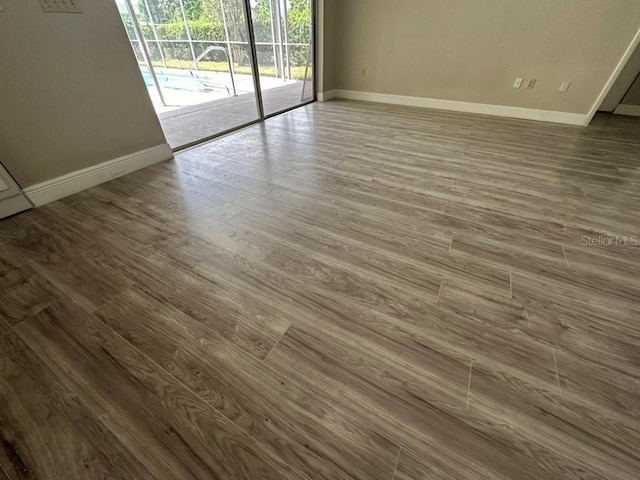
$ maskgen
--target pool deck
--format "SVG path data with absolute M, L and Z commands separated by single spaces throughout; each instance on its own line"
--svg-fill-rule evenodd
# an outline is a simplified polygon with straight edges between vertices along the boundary
M 255 96 L 254 92 L 240 92 L 236 97 L 232 96 L 172 110 L 158 113 L 159 120 L 168 142 L 171 147 L 176 148 L 248 123 L 258 119 L 258 114 Z M 312 96 L 312 83 L 306 83 L 304 100 L 302 100 L 303 82 L 293 82 L 283 86 L 262 90 L 264 108 L 267 115 L 291 108 L 303 102 L 309 101 Z

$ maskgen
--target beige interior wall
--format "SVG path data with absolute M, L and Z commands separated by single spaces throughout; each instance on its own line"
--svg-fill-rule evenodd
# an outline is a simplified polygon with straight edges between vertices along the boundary
M 37 0 L 1 0 L 5 10 L 0 15 L 0 159 L 23 188 L 58 176 L 163 143 L 165 139 L 142 80 L 114 1 L 110 0 L 83 0 L 84 14 L 44 13 Z
M 623 99 L 621 103 L 624 105 L 631 105 L 640 106 L 640 75 L 635 81 L 628 92 Z
M 580 113 L 588 113 L 640 26 L 640 2 L 636 0 L 481 0 L 338 0 L 337 5 L 335 48 L 335 87 L 341 89 Z M 534 90 L 511 88 L 515 77 L 537 78 Z M 573 81 L 570 91 L 564 94 L 558 91 L 562 81 Z M 364 67 L 367 73 L 364 79 L 361 74 Z

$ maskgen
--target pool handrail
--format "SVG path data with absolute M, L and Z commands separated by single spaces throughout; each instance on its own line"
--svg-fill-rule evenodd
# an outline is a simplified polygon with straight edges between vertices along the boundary
M 223 52 L 227 60 L 229 66 L 229 70 L 234 96 L 237 96 L 236 88 L 232 66 L 230 58 L 226 48 L 221 46 L 209 46 L 199 55 L 198 55 L 194 61 L 190 64 L 189 69 L 191 76 L 194 76 L 193 69 L 197 64 L 203 58 L 212 51 L 219 51 Z

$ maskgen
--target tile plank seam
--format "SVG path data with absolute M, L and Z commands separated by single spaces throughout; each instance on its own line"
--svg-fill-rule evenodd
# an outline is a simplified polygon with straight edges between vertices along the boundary
M 400 462 L 400 457 L 402 453 L 403 450 L 401 446 L 400 448 L 399 446 L 397 458 L 395 463 L 393 473 L 391 477 L 391 480 L 395 480 L 398 466 L 399 460 Z

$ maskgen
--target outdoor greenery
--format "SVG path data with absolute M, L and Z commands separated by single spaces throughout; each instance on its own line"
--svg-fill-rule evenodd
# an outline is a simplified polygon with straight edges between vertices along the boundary
M 292 77 L 302 79 L 309 52 L 308 44 L 311 37 L 311 13 L 310 0 L 286 0 L 287 7 L 286 18 L 282 20 L 280 36 L 274 14 L 277 0 L 251 0 L 253 25 L 258 45 L 257 51 L 262 75 L 275 75 L 275 57 L 272 44 L 280 41 L 301 46 L 289 45 L 289 59 Z M 225 45 L 228 34 L 235 68 L 238 73 L 248 72 L 250 62 L 244 4 L 243 0 L 183 0 L 186 21 L 193 44 L 193 49 L 196 56 L 211 44 Z M 176 42 L 189 40 L 179 0 L 138 0 L 136 13 L 150 50 L 154 65 L 163 65 L 162 53 L 167 66 L 186 68 L 194 58 L 188 42 Z M 205 70 L 212 69 L 228 70 L 224 55 L 213 51 L 198 67 Z M 130 15 L 123 14 L 123 19 L 130 37 L 135 45 L 136 36 Z M 222 5 L 223 4 L 228 33 L 224 29 Z M 156 39 L 163 41 L 161 53 Z M 137 47 L 138 58 L 143 59 Z M 266 42 L 270 45 L 259 45 Z M 286 19 L 286 31 L 284 25 Z

